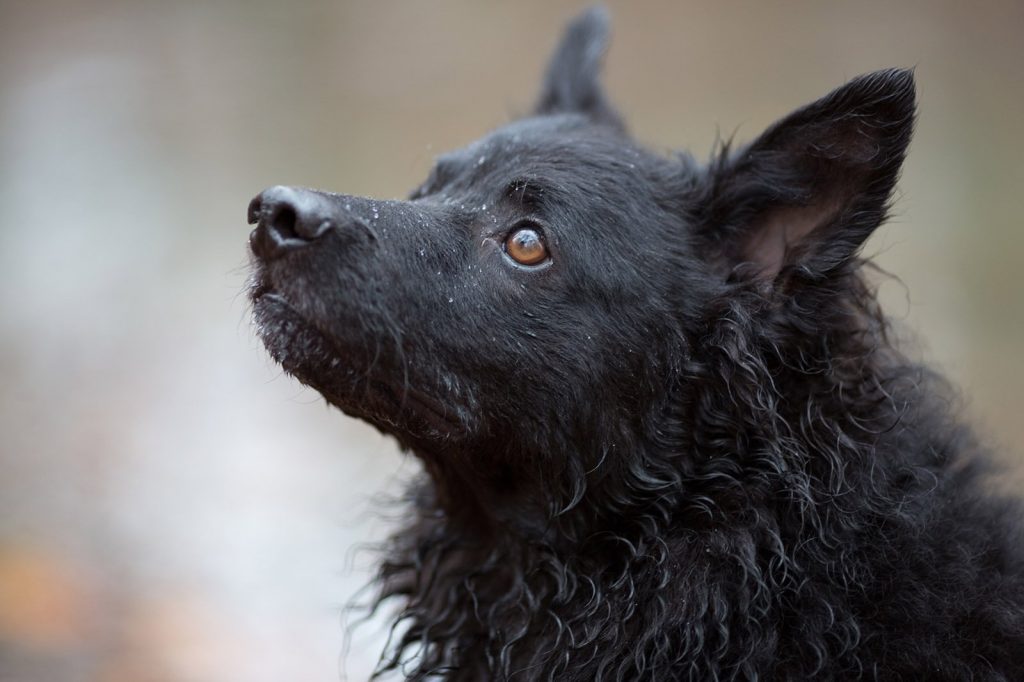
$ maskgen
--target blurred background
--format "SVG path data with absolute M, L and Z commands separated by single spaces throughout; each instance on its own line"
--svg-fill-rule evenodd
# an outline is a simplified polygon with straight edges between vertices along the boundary
M 401 197 L 424 177 L 436 153 L 464 144 L 527 110 L 561 26 L 582 3 L 345 2 L 0 1 L 0 681 L 192 682 L 367 679 L 385 632 L 378 622 L 359 629 L 345 651 L 343 608 L 365 581 L 374 556 L 352 549 L 388 533 L 373 500 L 394 492 L 417 468 L 376 432 L 332 410 L 273 366 L 251 333 L 245 297 L 247 200 L 267 185 L 297 184 L 386 198 Z M 658 149 L 686 147 L 705 158 L 718 131 L 747 141 L 776 118 L 862 72 L 894 65 L 917 66 L 921 113 L 894 218 L 867 249 L 904 281 L 883 286 L 887 308 L 917 339 L 915 353 L 942 367 L 965 391 L 970 416 L 1010 466 L 998 485 L 1024 492 L 1024 428 L 1019 400 L 1024 388 L 1024 135 L 1024 3 L 860 2 L 610 2 L 614 24 L 605 82 L 638 137 Z

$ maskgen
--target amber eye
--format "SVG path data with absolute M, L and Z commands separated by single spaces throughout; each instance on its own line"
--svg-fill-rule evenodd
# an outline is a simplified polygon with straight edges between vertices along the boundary
M 523 265 L 537 265 L 548 258 L 548 252 L 538 231 L 529 227 L 524 227 L 516 230 L 507 237 L 504 246 L 506 253 L 515 261 Z

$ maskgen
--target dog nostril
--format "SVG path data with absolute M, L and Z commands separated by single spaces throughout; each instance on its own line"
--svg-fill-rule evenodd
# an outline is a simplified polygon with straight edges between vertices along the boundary
M 297 216 L 295 208 L 288 204 L 279 204 L 272 207 L 269 215 L 266 219 L 266 223 L 268 228 L 281 238 L 286 239 L 302 239 L 303 237 L 296 232 Z

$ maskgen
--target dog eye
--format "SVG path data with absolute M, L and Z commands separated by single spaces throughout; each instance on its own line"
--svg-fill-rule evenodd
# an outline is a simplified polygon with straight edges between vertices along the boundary
M 529 227 L 522 227 L 511 233 L 505 240 L 504 247 L 507 254 L 516 262 L 523 265 L 537 265 L 548 258 L 548 253 L 545 245 L 538 231 Z

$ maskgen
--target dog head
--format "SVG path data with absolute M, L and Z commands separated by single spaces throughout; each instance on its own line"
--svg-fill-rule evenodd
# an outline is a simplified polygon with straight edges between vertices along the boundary
M 260 337 L 282 367 L 346 412 L 376 425 L 425 458 L 437 476 L 493 492 L 557 480 L 570 468 L 575 479 L 597 469 L 614 473 L 625 450 L 664 437 L 666 414 L 676 414 L 679 403 L 702 401 L 691 370 L 705 358 L 708 335 L 725 308 L 737 302 L 763 310 L 804 308 L 810 322 L 816 313 L 805 292 L 823 292 L 853 267 L 860 245 L 882 221 L 911 133 L 914 110 L 912 73 L 895 69 L 863 76 L 777 122 L 751 144 L 735 151 L 725 148 L 704 166 L 685 155 L 663 156 L 635 144 L 599 85 L 598 74 L 608 26 L 603 10 L 590 10 L 570 25 L 549 66 L 534 113 L 438 160 L 426 181 L 406 201 L 383 201 L 306 189 L 274 186 L 257 196 L 249 206 L 254 273 L 251 295 Z M 562 491 L 561 501 L 581 495 L 578 484 Z

